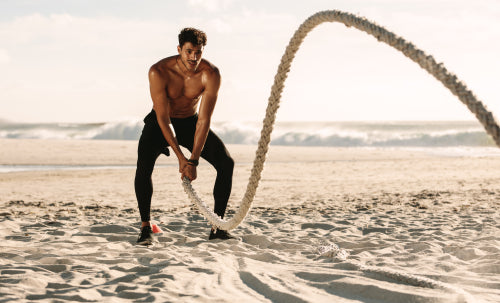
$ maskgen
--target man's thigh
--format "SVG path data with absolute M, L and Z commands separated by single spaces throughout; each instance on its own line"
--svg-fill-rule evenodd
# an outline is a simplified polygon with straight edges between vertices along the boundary
M 159 126 L 152 123 L 146 123 L 143 129 L 141 136 L 139 140 L 138 155 L 139 157 L 146 156 L 152 156 L 156 155 L 156 158 L 168 145 L 168 144 L 163 135 Z
M 200 156 L 213 165 L 220 160 L 222 160 L 230 156 L 229 152 L 225 146 L 223 142 L 214 132 L 210 130 L 203 150 Z

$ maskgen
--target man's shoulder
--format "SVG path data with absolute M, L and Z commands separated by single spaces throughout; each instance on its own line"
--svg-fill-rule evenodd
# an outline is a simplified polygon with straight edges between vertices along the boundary
M 169 56 L 171 57 L 164 58 L 155 63 L 151 66 L 151 69 L 154 69 L 160 71 L 170 69 L 175 65 L 177 56 Z
M 155 63 L 150 67 L 149 72 L 150 76 L 153 75 L 157 76 L 164 77 L 168 75 L 168 71 L 172 69 L 175 64 L 175 62 L 176 56 L 172 56 L 170 57 L 164 58 Z
M 203 58 L 200 64 L 201 70 L 205 73 L 210 76 L 213 76 L 220 77 L 220 73 L 218 67 L 213 64 L 207 60 Z

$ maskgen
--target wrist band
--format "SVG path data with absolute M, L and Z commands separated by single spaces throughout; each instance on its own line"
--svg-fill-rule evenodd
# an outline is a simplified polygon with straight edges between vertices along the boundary
M 190 159 L 186 160 L 188 161 L 188 164 L 193 165 L 196 167 L 197 165 L 198 167 L 199 162 L 198 160 Z

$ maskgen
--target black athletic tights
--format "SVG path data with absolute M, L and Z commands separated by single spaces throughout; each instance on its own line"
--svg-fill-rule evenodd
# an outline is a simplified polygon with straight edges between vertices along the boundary
M 157 122 L 156 114 L 153 109 L 144 120 L 145 124 L 139 141 L 137 167 L 135 179 L 135 190 L 142 222 L 150 221 L 150 216 L 151 200 L 153 192 L 153 186 L 151 178 L 155 163 L 160 154 L 164 154 L 169 155 L 168 144 Z M 209 162 L 217 170 L 217 175 L 213 191 L 215 203 L 214 212 L 223 218 L 231 191 L 234 162 L 221 140 L 210 130 L 205 144 L 201 154 L 201 157 Z M 171 118 L 171 122 L 174 128 L 179 145 L 186 147 L 190 151 L 192 151 L 197 119 L 198 121 L 198 115 L 186 118 Z

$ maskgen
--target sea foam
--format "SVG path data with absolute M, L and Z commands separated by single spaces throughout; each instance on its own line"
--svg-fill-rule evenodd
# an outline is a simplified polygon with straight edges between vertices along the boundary
M 459 147 L 463 146 L 476 147 L 495 147 L 494 142 L 486 133 L 480 124 L 475 121 L 451 121 L 384 122 L 278 122 L 275 126 L 272 137 L 271 145 L 306 146 L 359 147 Z M 0 138 L 61 139 L 121 140 L 139 140 L 143 125 L 142 119 L 102 123 L 16 123 L 4 121 L 0 121 Z M 260 135 L 261 123 L 255 122 L 212 122 L 212 129 L 226 144 L 257 144 Z

